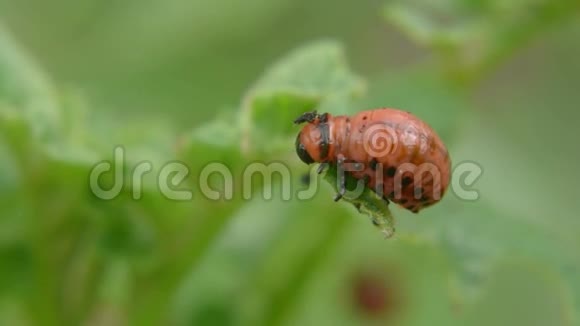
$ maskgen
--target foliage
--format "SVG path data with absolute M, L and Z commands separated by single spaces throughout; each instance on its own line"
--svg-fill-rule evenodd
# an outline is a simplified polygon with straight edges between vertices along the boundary
M 562 57 L 570 67 L 551 60 L 533 78 L 495 77 L 525 43 L 546 33 L 553 36 L 545 47 L 550 55 L 553 46 L 580 52 L 578 45 L 569 45 L 579 27 L 569 23 L 579 7 L 575 1 L 526 0 L 517 2 L 448 0 L 436 3 L 417 1 L 391 1 L 381 9 L 386 20 L 434 56 L 403 67 L 383 67 L 364 78 L 348 65 L 346 46 L 329 39 L 304 44 L 273 63 L 242 96 L 239 106 L 228 109 L 182 133 L 154 115 L 124 120 L 109 111 L 101 111 L 79 92 L 50 79 L 4 30 L 0 30 L 0 286 L 0 323 L 14 325 L 140 324 L 211 325 L 341 324 L 460 325 L 494 324 L 571 325 L 579 322 L 580 300 L 580 245 L 577 201 L 573 195 L 578 176 L 572 163 L 580 154 L 569 152 L 578 136 L 565 133 L 576 129 L 575 95 L 580 67 L 575 56 Z M 319 181 L 295 156 L 293 145 L 298 129 L 291 121 L 308 109 L 344 115 L 375 106 L 405 107 L 432 125 L 449 145 L 453 163 L 476 162 L 485 172 L 475 185 L 481 197 L 476 201 L 464 201 L 451 193 L 439 204 L 415 216 L 395 207 L 397 236 L 386 241 L 365 217 L 347 203 L 332 203 L 333 188 Z M 253 200 L 246 200 L 241 193 L 241 176 L 249 162 L 283 162 L 292 169 L 292 193 L 304 189 L 300 176 L 310 172 L 311 182 L 321 189 L 311 200 L 282 200 L 279 179 L 255 183 Z M 101 160 L 110 160 L 115 145 L 122 145 L 127 155 L 122 167 L 127 182 L 119 197 L 110 201 L 95 198 L 88 186 L 90 169 Z M 209 200 L 202 195 L 198 178 L 200 170 L 209 162 L 222 162 L 233 171 L 235 189 L 233 199 Z M 168 200 L 156 184 L 163 162 L 184 161 L 192 172 L 179 187 L 193 190 L 193 199 L 183 202 Z M 135 201 L 129 172 L 144 159 L 155 167 L 145 178 L 143 198 Z M 264 18 L 278 4 L 251 3 Z M 262 189 L 273 186 L 273 200 L 261 199 Z M 563 109 L 552 115 L 544 106 L 551 103 Z M 543 132 L 529 132 L 529 126 L 545 126 Z M 366 286 L 382 291 L 379 300 Z M 220 188 L 220 179 L 211 185 Z

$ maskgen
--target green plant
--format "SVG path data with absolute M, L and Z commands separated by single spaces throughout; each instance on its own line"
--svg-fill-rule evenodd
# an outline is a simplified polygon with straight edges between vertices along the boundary
M 407 1 L 388 3 L 384 16 L 436 56 L 417 64 L 372 74 L 364 79 L 349 67 L 343 45 L 329 39 L 301 46 L 271 65 L 244 95 L 238 108 L 229 109 L 188 132 L 178 133 L 158 120 L 140 120 L 129 123 L 93 113 L 74 90 L 63 90 L 40 71 L 4 32 L 0 34 L 0 260 L 0 323 L 13 325 L 142 324 L 214 325 L 351 324 L 393 322 L 408 325 L 443 324 L 506 324 L 569 325 L 577 322 L 580 301 L 578 220 L 563 191 L 576 189 L 572 186 L 550 193 L 534 191 L 534 183 L 562 186 L 568 178 L 537 179 L 545 165 L 534 165 L 535 147 L 572 148 L 571 144 L 539 139 L 514 123 L 523 120 L 550 122 L 547 118 L 532 119 L 537 109 L 533 100 L 505 103 L 515 111 L 503 114 L 488 113 L 477 98 L 480 87 L 506 57 L 546 28 L 573 16 L 576 1 L 526 1 L 516 4 L 497 1 L 447 1 L 435 8 L 456 23 L 442 29 Z M 332 203 L 332 189 L 326 183 L 311 201 L 281 201 L 278 191 L 279 179 L 273 178 L 274 200 L 243 200 L 240 189 L 243 169 L 250 162 L 284 161 L 294 171 L 292 189 L 301 189 L 300 176 L 309 171 L 295 156 L 293 145 L 297 130 L 291 121 L 302 112 L 315 109 L 344 115 L 377 105 L 409 109 L 433 126 L 450 146 L 453 162 L 476 161 L 486 169 L 479 184 L 481 199 L 467 203 L 450 194 L 441 203 L 417 216 L 393 208 L 398 224 L 396 238 L 386 241 L 368 220 L 347 203 Z M 113 146 L 122 144 L 127 151 L 124 170 L 129 171 L 141 160 L 150 160 L 156 169 L 145 177 L 143 199 L 133 200 L 131 184 L 113 201 L 100 200 L 88 191 L 88 173 L 95 163 L 111 157 Z M 209 162 L 222 162 L 232 170 L 236 187 L 233 200 L 208 200 L 201 195 L 196 174 Z M 183 160 L 194 173 L 181 186 L 193 190 L 193 200 L 184 202 L 169 201 L 159 192 L 155 176 L 163 162 Z M 372 308 L 357 285 L 368 281 L 380 288 L 386 298 L 377 311 Z M 560 91 L 575 77 L 552 82 Z M 259 180 L 253 190 L 257 195 L 266 184 Z M 574 90 L 550 98 L 570 98 Z M 558 121 L 548 134 L 563 129 Z M 529 142 L 515 142 L 522 133 Z M 473 56 L 474 43 L 483 47 Z M 567 127 L 575 128 L 572 117 Z M 220 179 L 211 184 L 220 187 Z

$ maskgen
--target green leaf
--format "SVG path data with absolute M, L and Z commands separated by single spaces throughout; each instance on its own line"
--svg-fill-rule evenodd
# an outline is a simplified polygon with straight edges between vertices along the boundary
M 68 164 L 86 166 L 96 162 L 98 158 L 90 143 L 84 107 L 82 102 L 77 94 L 72 92 L 66 93 L 57 92 L 50 80 L 18 46 L 0 26 L 0 126 L 1 134 L 16 156 L 24 164 L 39 160 L 40 157 L 29 158 L 29 154 L 41 152 L 43 157 Z
M 386 238 L 393 236 L 395 231 L 395 222 L 389 208 L 389 202 L 377 195 L 374 191 L 367 187 L 363 187 L 359 180 L 355 179 L 350 174 L 345 175 L 346 180 L 345 184 L 346 190 L 357 192 L 353 196 L 348 192 L 342 197 L 342 201 L 350 203 L 361 213 L 367 215 L 375 226 L 381 230 Z M 336 164 L 331 164 L 326 172 L 324 178 L 334 189 L 338 194 L 338 172 Z M 360 183 L 360 194 L 357 188 Z
M 177 148 L 178 157 L 188 163 L 193 170 L 200 172 L 204 165 L 214 162 L 227 163 L 234 163 L 239 160 L 241 151 L 240 142 L 241 133 L 239 122 L 235 115 L 231 113 L 219 114 L 211 121 L 205 123 L 189 132 L 181 135 Z
M 211 121 L 204 123 L 183 136 L 181 147 L 184 149 L 197 143 L 206 144 L 216 149 L 231 149 L 239 144 L 240 131 L 236 116 L 228 112 L 229 113 L 219 114 Z
M 510 2 L 494 0 L 478 1 L 451 0 L 435 2 L 420 0 L 410 1 L 391 1 L 385 6 L 384 15 L 386 20 L 405 33 L 416 43 L 429 47 L 436 51 L 449 73 L 460 81 L 472 81 L 481 79 L 489 69 L 495 67 L 499 62 L 549 26 L 564 21 L 578 9 L 578 2 L 574 0 L 559 1 L 539 0 L 529 0 Z
M 511 261 L 503 263 L 494 271 L 488 288 L 481 300 L 469 312 L 463 324 L 469 325 L 572 325 L 573 318 L 571 304 L 557 275 L 546 271 L 543 267 L 531 264 Z
M 349 69 L 343 48 L 337 42 L 327 41 L 322 41 L 299 48 L 272 65 L 248 92 L 242 102 L 241 115 L 242 145 L 244 150 L 260 148 L 272 148 L 272 144 L 281 143 L 280 138 L 285 143 L 295 136 L 296 131 L 291 122 L 302 113 L 326 107 L 326 103 L 343 103 L 331 113 L 344 113 L 346 107 L 345 103 L 362 94 L 365 88 L 364 82 Z
M 268 139 L 274 135 L 278 135 L 282 136 L 290 134 L 296 129 L 292 122 L 302 112 L 306 112 L 311 111 L 319 105 L 320 99 L 315 96 L 311 97 L 303 94 L 286 94 L 281 92 L 270 95 L 272 96 L 256 97 L 253 103 L 253 120 L 256 127 L 256 134 L 259 133 L 263 136 L 258 135 L 257 139 Z
M 270 201 L 255 199 L 245 205 L 233 216 L 218 238 L 206 251 L 200 266 L 192 271 L 181 288 L 176 298 L 174 317 L 178 324 L 185 324 L 189 320 L 197 321 L 215 317 L 216 309 L 222 314 L 240 321 L 238 324 L 255 324 L 259 321 L 266 324 L 271 324 L 283 317 L 294 301 L 299 299 L 298 286 L 309 279 L 312 270 L 328 250 L 332 249 L 339 236 L 347 227 L 351 219 L 339 205 L 334 205 L 330 210 L 326 208 L 331 195 L 324 191 L 327 196 L 309 203 L 289 202 L 277 197 Z M 329 215 L 330 219 L 316 213 L 325 209 Z M 232 300 L 237 300 L 242 304 L 232 305 Z M 300 233 L 300 241 L 295 237 Z M 288 288 L 286 284 L 295 284 Z M 371 230 L 369 224 L 363 223 Z
M 19 187 L 21 185 L 22 177 L 20 176 L 20 172 L 18 168 L 18 163 L 10 151 L 7 145 L 0 141 L 0 192 L 15 192 Z
M 48 79 L 34 64 L 31 59 L 24 54 L 6 32 L 0 27 L 0 123 L 4 129 L 19 123 L 23 123 L 37 140 L 48 141 L 58 137 L 61 120 L 61 113 L 56 103 L 55 93 Z
M 290 53 L 272 65 L 258 81 L 249 93 L 251 97 L 271 96 L 282 91 L 316 97 L 323 97 L 339 93 L 359 94 L 363 89 L 364 85 L 358 76 L 351 72 L 348 66 L 343 47 L 338 43 L 331 41 L 323 41 L 306 45 Z

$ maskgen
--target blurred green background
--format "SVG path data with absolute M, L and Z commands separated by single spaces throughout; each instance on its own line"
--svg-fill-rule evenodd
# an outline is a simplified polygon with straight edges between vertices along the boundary
M 580 230 L 578 181 L 580 101 L 580 3 L 570 0 L 329 1 L 282 0 L 206 1 L 1 0 L 0 15 L 0 325 L 580 325 Z M 304 189 L 303 176 L 309 171 L 294 154 L 294 139 L 299 128 L 290 124 L 293 118 L 307 109 L 349 114 L 383 105 L 409 110 L 432 125 L 448 145 L 454 165 L 474 161 L 484 172 L 472 188 L 479 192 L 479 200 L 466 202 L 450 191 L 440 204 L 414 215 L 393 207 L 398 224 L 395 239 L 384 240 L 368 220 L 347 203 L 332 203 L 332 189 L 325 184 L 311 201 L 283 201 L 278 190 L 270 201 L 261 198 L 262 187 L 279 188 L 280 178 L 255 183 L 253 200 L 241 198 L 242 171 L 249 162 L 283 162 L 292 169 L 293 190 Z M 89 170 L 102 160 L 111 160 L 116 145 L 126 149 L 125 172 L 127 182 L 120 196 L 110 201 L 97 198 L 89 189 Z M 222 162 L 232 169 L 236 186 L 233 200 L 208 200 L 199 192 L 199 172 L 209 162 Z M 193 190 L 193 200 L 175 201 L 162 196 L 155 177 L 165 163 L 177 160 L 187 163 L 192 173 L 176 188 Z M 151 162 L 155 170 L 146 176 L 142 199 L 133 200 L 129 172 L 141 161 Z M 219 188 L 222 180 L 217 176 L 210 181 Z

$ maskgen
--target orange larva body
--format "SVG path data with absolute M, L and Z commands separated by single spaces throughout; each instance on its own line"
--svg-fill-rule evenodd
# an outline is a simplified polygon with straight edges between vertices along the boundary
M 307 113 L 296 120 L 297 123 L 308 122 L 298 136 L 296 144 L 298 154 L 305 163 L 323 163 L 338 164 L 354 177 L 365 181 L 366 185 L 385 198 L 398 204 L 413 212 L 416 212 L 439 201 L 447 189 L 450 178 L 450 159 L 446 147 L 431 127 L 410 113 L 394 109 L 384 108 L 364 111 L 351 117 L 343 116 L 332 117 L 328 114 Z

